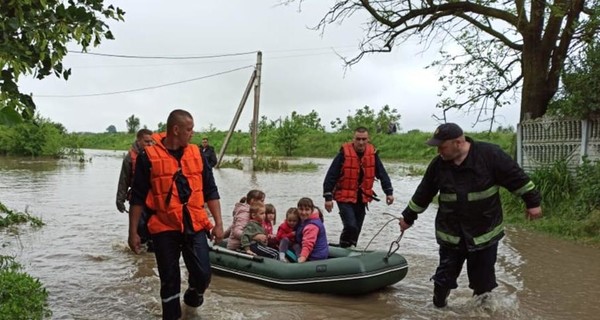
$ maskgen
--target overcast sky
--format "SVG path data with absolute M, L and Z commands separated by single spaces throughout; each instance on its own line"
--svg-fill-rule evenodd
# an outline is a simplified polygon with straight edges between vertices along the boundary
M 438 123 L 431 115 L 441 113 L 435 108 L 441 84 L 437 82 L 439 70 L 425 68 L 435 57 L 435 50 L 423 52 L 423 46 L 409 44 L 396 47 L 392 53 L 382 53 L 367 56 L 358 64 L 347 70 L 337 53 L 351 58 L 359 53 L 358 46 L 362 37 L 366 15 L 357 15 L 341 25 L 332 25 L 322 34 L 308 28 L 316 25 L 333 1 L 306 1 L 299 10 L 298 6 L 280 6 L 277 0 L 248 1 L 244 0 L 196 1 L 133 0 L 110 1 L 105 4 L 115 4 L 126 11 L 125 22 L 109 22 L 116 40 L 104 41 L 99 47 L 88 49 L 93 53 L 145 56 L 200 56 L 263 51 L 260 114 L 272 120 L 295 111 L 301 114 L 317 111 L 326 127 L 337 117 L 343 118 L 366 104 L 377 111 L 387 104 L 398 110 L 401 116 L 400 125 L 403 132 L 413 129 L 433 131 Z M 247 68 L 225 74 L 171 86 L 128 93 L 87 97 L 53 98 L 42 96 L 99 94 L 151 87 L 208 76 L 254 65 L 256 61 L 256 54 L 193 60 L 155 60 L 125 59 L 70 53 L 64 62 L 66 67 L 72 68 L 72 75 L 68 81 L 51 78 L 40 80 L 22 78 L 20 84 L 23 92 L 32 92 L 41 115 L 63 124 L 70 131 L 104 132 L 109 125 L 115 125 L 120 132 L 126 129 L 125 120 L 133 114 L 140 119 L 141 124 L 155 130 L 159 122 L 165 122 L 169 112 L 175 108 L 187 109 L 195 117 L 196 131 L 204 131 L 211 125 L 223 131 L 229 128 L 253 69 Z M 475 116 L 452 111 L 448 116 L 449 120 L 459 124 L 468 131 L 484 131 L 490 124 L 480 124 L 473 127 Z M 500 110 L 497 120 L 502 126 L 515 125 L 518 121 L 518 105 Z M 248 100 L 237 128 L 246 131 L 252 116 L 252 100 Z M 76 51 L 80 48 L 71 43 L 70 48 Z

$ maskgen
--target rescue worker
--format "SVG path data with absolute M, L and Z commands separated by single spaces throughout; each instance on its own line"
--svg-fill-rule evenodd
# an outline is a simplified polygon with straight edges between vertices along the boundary
M 373 200 L 379 201 L 373 189 L 374 182 L 376 178 L 380 180 L 381 186 L 386 196 L 386 205 L 391 205 L 394 201 L 392 184 L 374 146 L 369 143 L 369 133 L 365 127 L 359 127 L 355 129 L 352 142 L 343 144 L 339 152 L 331 163 L 323 183 L 323 196 L 325 200 L 324 208 L 331 213 L 335 199 L 343 225 L 343 229 L 340 236 L 339 245 L 345 248 L 357 245 L 358 240 L 369 204 Z
M 201 142 L 200 149 L 202 153 L 207 159 L 209 164 L 213 167 L 217 165 L 217 159 L 214 147 L 209 145 L 207 137 L 203 137 Z
M 188 287 L 183 297 L 184 304 L 196 308 L 203 304 L 204 299 L 203 295 L 211 280 L 208 237 L 215 241 L 222 241 L 223 231 L 219 195 L 212 171 L 205 158 L 201 156 L 198 146 L 190 143 L 193 133 L 194 122 L 190 112 L 178 109 L 171 112 L 167 120 L 167 134 L 154 134 L 155 145 L 147 147 L 138 157 L 132 191 L 129 234 L 129 246 L 136 253 L 140 253 L 140 240 L 136 227 L 144 205 L 151 211 L 148 226 L 154 245 L 155 255 L 161 283 L 160 295 L 162 302 L 163 319 L 179 319 L 182 314 L 180 304 L 180 287 L 181 283 L 179 261 L 181 254 L 188 272 Z M 204 206 L 205 202 L 212 213 L 214 224 L 210 221 Z
M 457 280 L 466 259 L 469 284 L 474 296 L 480 296 L 492 291 L 497 285 L 495 274 L 498 242 L 504 236 L 503 225 L 503 216 L 498 187 L 503 187 L 522 198 L 526 205 L 526 216 L 532 220 L 542 217 L 541 196 L 534 184 L 517 163 L 497 146 L 489 143 L 475 141 L 469 137 L 465 137 L 461 128 L 453 123 L 446 123 L 439 126 L 435 131 L 432 138 L 427 141 L 428 145 L 437 147 L 438 155 L 430 163 L 417 189 L 402 214 L 403 218 L 399 221 L 401 232 L 412 226 L 419 213 L 423 213 L 439 191 L 439 205 L 435 221 L 436 239 L 439 246 L 439 264 L 435 273 L 431 279 L 434 283 L 433 303 L 437 308 L 445 307 L 450 290 L 457 288 Z
M 131 187 L 135 170 L 135 166 L 138 154 L 142 151 L 144 147 L 153 145 L 154 141 L 152 137 L 153 132 L 148 129 L 140 129 L 136 135 L 136 139 L 132 144 L 128 152 L 123 159 L 118 185 L 116 197 L 116 204 L 118 211 L 122 213 L 126 211 L 125 205 L 125 201 L 129 201 L 130 197 Z M 146 212 L 144 211 L 140 220 L 138 233 L 140 234 L 142 243 L 146 243 L 148 252 L 153 250 L 152 242 L 149 238 L 146 222 L 148 217 Z

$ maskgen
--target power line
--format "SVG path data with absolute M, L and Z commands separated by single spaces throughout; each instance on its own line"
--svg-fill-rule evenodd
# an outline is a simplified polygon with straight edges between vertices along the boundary
M 248 66 L 242 67 L 221 72 L 205 76 L 190 79 L 169 83 L 148 87 L 126 90 L 109 92 L 101 93 L 88 94 L 72 95 L 34 95 L 34 97 L 38 98 L 67 98 L 90 97 L 99 96 L 112 95 L 142 91 L 165 87 L 200 80 L 230 73 L 241 70 L 255 67 L 253 64 Z
M 258 52 L 258 51 L 243 52 L 213 55 L 193 56 L 152 56 L 130 55 L 117 54 L 99 53 L 88 52 L 76 51 L 71 52 L 74 53 L 88 55 L 100 56 L 107 57 L 119 58 L 134 59 L 154 59 L 177 60 L 205 59 L 235 56 L 254 54 Z
M 146 64 L 115 64 L 93 65 L 68 66 L 73 69 L 84 69 L 107 68 L 147 68 L 169 66 L 182 66 L 203 65 L 209 63 L 213 64 L 218 63 L 225 63 L 240 62 L 253 61 L 249 58 L 245 59 L 236 59 L 230 60 L 210 61 L 194 62 L 168 63 Z M 278 60 L 285 59 L 327 55 L 331 54 L 352 52 L 355 50 L 349 50 L 345 49 L 345 50 L 322 52 L 309 53 L 290 55 L 275 55 L 273 56 L 269 55 L 268 60 Z M 281 52 L 289 52 L 287 51 L 278 51 Z M 294 50 L 297 51 L 304 51 L 302 50 Z

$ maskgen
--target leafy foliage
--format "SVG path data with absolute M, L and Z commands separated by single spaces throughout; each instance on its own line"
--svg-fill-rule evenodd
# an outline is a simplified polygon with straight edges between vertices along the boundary
M 389 107 L 389 105 L 385 105 L 382 109 L 377 112 L 368 106 L 364 106 L 363 108 L 357 109 L 354 115 L 350 115 L 346 117 L 345 121 L 343 121 L 339 118 L 331 122 L 331 126 L 339 132 L 352 131 L 359 127 L 365 127 L 372 133 L 394 133 L 400 128 L 398 123 L 401 117 L 397 110 L 397 109 Z
M 600 163 L 596 162 L 585 161 L 574 172 L 570 172 L 565 161 L 559 161 L 550 166 L 538 169 L 531 174 L 531 178 L 539 189 L 542 195 L 542 206 L 545 218 L 531 226 L 533 227 L 569 238 L 593 239 L 598 237 L 600 229 L 600 196 L 597 191 L 600 187 Z M 504 193 L 502 200 L 506 215 L 507 221 L 514 223 L 521 223 L 525 222 L 523 204 L 518 197 Z
M 116 133 L 117 131 L 116 127 L 113 125 L 109 125 L 106 130 L 107 133 Z
M 81 155 L 82 153 L 78 146 L 78 140 L 76 136 L 68 133 L 62 124 L 53 122 L 38 115 L 35 115 L 34 119 L 25 121 L 11 126 L 6 126 L 0 125 L 0 154 L 9 155 L 38 157 L 39 156 L 50 156 L 59 158 L 68 156 Z
M 139 130 L 140 126 L 140 119 L 134 115 L 131 115 L 130 117 L 126 119 L 126 122 L 127 132 L 131 134 L 131 133 L 135 133 Z
M 21 266 L 10 257 L 4 256 L 0 256 L 0 313 L 4 319 L 42 319 L 50 317 L 52 313 L 47 303 L 48 293 L 37 278 L 36 279 L 25 273 L 20 271 Z
M 43 79 L 52 74 L 67 81 L 71 73 L 71 69 L 63 67 L 62 61 L 68 51 L 66 45 L 73 42 L 79 44 L 84 51 L 90 46 L 98 46 L 103 39 L 110 39 L 114 38 L 107 24 L 100 19 L 106 19 L 123 20 L 124 11 L 111 5 L 104 7 L 104 0 L 80 0 L 76 1 L 46 0 L 12 0 L 0 2 L 0 74 L 0 124 L 9 124 L 18 122 L 21 118 L 29 119 L 34 116 L 35 106 L 32 96 L 21 93 L 17 84 L 20 75 L 33 75 L 38 79 Z
M 596 90 L 600 87 L 600 40 L 597 40 L 578 55 L 570 59 L 563 74 L 563 86 L 556 100 L 551 103 L 549 111 L 553 114 L 564 116 L 571 116 L 579 118 L 587 118 L 591 116 L 600 114 L 600 90 Z
M 304 134 L 311 132 L 325 132 L 324 126 L 321 123 L 321 119 L 316 111 L 312 110 L 309 114 L 303 115 L 293 111 L 291 116 L 287 116 L 282 120 L 279 121 L 280 125 L 275 128 L 275 122 L 273 121 L 269 124 L 267 120 L 264 117 L 259 124 L 259 129 L 261 126 L 267 130 L 274 130 L 275 142 L 278 147 L 283 150 L 286 156 L 292 156 L 294 150 L 298 148 L 299 144 L 299 137 Z
M 0 202 L 0 228 L 7 227 L 28 222 L 30 222 L 31 226 L 36 227 L 40 227 L 44 225 L 41 219 L 30 215 L 29 213 L 18 212 L 9 209 Z

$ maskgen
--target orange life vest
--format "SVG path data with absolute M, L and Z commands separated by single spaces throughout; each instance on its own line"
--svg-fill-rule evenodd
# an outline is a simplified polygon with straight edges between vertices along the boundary
M 129 153 L 131 161 L 131 180 L 129 181 L 133 182 L 133 178 L 135 173 L 135 167 L 138 154 L 137 150 L 133 147 L 131 147 L 129 151 Z M 131 186 L 132 185 L 128 186 L 131 187 Z
M 207 230 L 212 229 L 212 225 L 204 208 L 204 199 L 202 181 L 203 164 L 200 152 L 196 145 L 190 144 L 185 148 L 179 166 L 176 158 L 171 155 L 161 141 L 162 136 L 154 134 L 156 145 L 145 147 L 151 166 L 150 189 L 146 199 L 146 206 L 155 212 L 148 221 L 149 233 L 154 234 L 166 231 L 184 231 L 183 216 L 183 204 L 180 200 L 175 182 L 174 176 L 179 169 L 188 182 L 192 192 L 186 205 L 189 211 L 194 231 Z M 166 202 L 169 192 L 172 193 L 168 205 Z
M 344 162 L 342 166 L 341 173 L 335 188 L 334 195 L 334 199 L 339 202 L 344 202 L 357 203 L 357 195 L 359 188 L 362 190 L 362 202 L 367 203 L 373 200 L 373 186 L 375 178 L 375 149 L 372 144 L 368 144 L 361 159 L 359 158 L 351 142 L 347 143 L 342 146 L 344 157 Z M 359 186 L 359 178 L 361 170 L 364 172 Z

